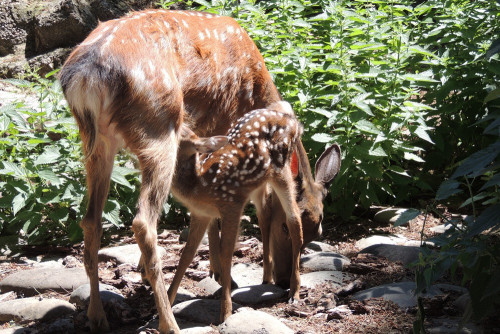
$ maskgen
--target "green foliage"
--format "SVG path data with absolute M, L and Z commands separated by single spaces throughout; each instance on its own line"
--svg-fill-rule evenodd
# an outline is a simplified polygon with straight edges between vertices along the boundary
M 0 234 L 10 235 L 20 233 L 28 244 L 45 243 L 63 243 L 80 241 L 83 236 L 78 224 L 85 210 L 85 183 L 78 129 L 63 97 L 60 85 L 52 77 L 57 71 L 50 73 L 43 79 L 33 71 L 26 76 L 30 81 L 19 79 L 4 80 L 25 89 L 32 98 L 31 103 L 23 102 L 16 102 L 4 105 L 0 109 L 0 187 L 2 191 L 0 199 Z M 106 204 L 104 212 L 104 219 L 117 226 L 121 226 L 124 217 L 131 218 L 135 204 L 134 198 L 138 181 L 135 169 L 121 167 L 129 159 L 121 154 L 113 171 L 111 195 Z
M 327 210 L 349 218 L 356 204 L 366 208 L 375 203 L 393 204 L 410 201 L 417 195 L 431 197 L 446 170 L 475 148 L 484 144 L 482 138 L 470 126 L 484 115 L 482 103 L 487 87 L 498 80 L 498 57 L 490 64 L 483 62 L 481 54 L 493 41 L 492 32 L 498 31 L 496 1 L 427 1 L 417 4 L 413 1 L 304 1 L 189 1 L 187 6 L 235 17 L 256 43 L 283 98 L 291 103 L 305 126 L 304 143 L 311 152 L 311 161 L 327 145 L 338 142 L 343 150 L 342 169 L 332 188 Z
M 443 182 L 436 195 L 437 200 L 450 200 L 462 193 L 467 193 L 470 197 L 462 203 L 461 207 L 470 207 L 473 214 L 461 220 L 447 220 L 453 227 L 442 235 L 431 240 L 440 248 L 439 252 L 423 252 L 417 267 L 417 291 L 423 291 L 445 274 L 450 273 L 468 287 L 471 298 L 471 302 L 464 317 L 464 323 L 471 317 L 477 321 L 491 314 L 496 306 L 500 306 L 500 289 L 498 285 L 500 277 L 500 246 L 498 242 L 500 227 L 500 99 L 496 90 L 492 90 L 487 96 L 485 100 L 487 115 L 477 124 L 482 130 L 484 138 L 492 143 L 471 155 L 462 161 L 449 180 Z

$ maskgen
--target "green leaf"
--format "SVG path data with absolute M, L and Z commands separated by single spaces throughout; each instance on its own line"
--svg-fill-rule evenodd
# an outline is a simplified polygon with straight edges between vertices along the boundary
M 132 186 L 122 173 L 122 170 L 115 168 L 114 167 L 111 176 L 111 180 L 117 183 L 125 186 L 129 188 L 132 188 Z
M 119 227 L 123 226 L 123 225 L 120 219 L 120 204 L 115 200 L 107 200 L 103 212 L 103 217 L 117 227 Z
M 401 213 L 394 224 L 395 227 L 403 225 L 412 220 L 416 218 L 421 213 L 419 210 L 410 208 L 411 209 L 407 209 Z
M 500 98 L 500 88 L 497 88 L 488 93 L 488 94 L 484 100 L 484 102 L 485 104 L 489 102 Z
M 26 205 L 27 195 L 26 193 L 20 193 L 14 197 L 12 204 L 13 214 L 14 216 Z
M 500 153 L 500 141 L 497 141 L 486 148 L 474 153 L 467 158 L 463 162 L 457 169 L 451 178 L 455 178 L 468 175 L 474 177 L 482 174 L 484 169 L 493 162 Z
M 333 142 L 333 136 L 329 135 L 331 134 L 321 133 L 316 133 L 310 138 L 313 140 L 320 143 L 328 143 Z
M 61 153 L 59 152 L 59 148 L 55 146 L 47 146 L 43 153 L 38 156 L 34 163 L 36 165 L 46 164 L 50 164 L 58 162 L 59 158 L 61 157 Z
M 468 232 L 468 236 L 471 237 L 479 234 L 493 228 L 493 232 L 500 228 L 500 204 L 496 204 L 484 210 L 481 214 L 469 227 Z
M 57 186 L 62 184 L 63 182 L 53 171 L 48 169 L 45 169 L 38 172 L 38 176 L 43 179 L 50 182 L 52 185 Z
M 372 146 L 368 152 L 370 156 L 383 157 L 388 156 L 386 152 L 384 151 L 382 147 L 379 146 L 375 147 L 374 146 L 376 145 Z
M 460 183 L 455 180 L 451 179 L 443 182 L 441 184 L 436 194 L 436 200 L 442 200 L 446 199 L 455 194 L 462 192 L 462 190 L 458 188 L 460 187 Z
M 417 155 L 413 153 L 408 152 L 404 152 L 404 159 L 408 160 L 412 160 L 418 162 L 425 162 L 424 160 Z
M 432 144 L 434 144 L 434 143 L 428 134 L 426 130 L 426 127 L 420 126 L 418 126 L 416 130 L 414 132 L 418 137 Z
M 355 127 L 364 132 L 377 135 L 380 133 L 379 129 L 372 123 L 370 121 L 363 119 L 354 124 Z
M 8 175 L 12 175 L 19 178 L 25 178 L 27 174 L 27 173 L 24 168 L 23 168 L 12 162 L 8 161 L 2 161 L 1 164 L 3 164 L 3 168 L 1 169 L 0 170 L 0 174 Z

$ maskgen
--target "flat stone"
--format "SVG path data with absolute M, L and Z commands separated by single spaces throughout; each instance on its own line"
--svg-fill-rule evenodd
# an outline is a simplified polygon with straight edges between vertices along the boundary
M 49 298 L 51 299 L 44 299 L 37 297 L 32 297 L 30 298 L 23 298 L 0 303 L 0 322 L 5 322 L 13 320 L 19 323 L 37 320 L 47 321 L 75 311 L 75 307 L 71 304 L 63 300 Z
M 136 244 L 125 245 L 101 249 L 98 253 L 99 261 L 104 261 L 111 260 L 115 261 L 118 265 L 126 263 L 131 264 L 136 266 L 139 264 L 141 253 L 139 246 Z M 161 246 L 157 246 L 157 251 L 161 258 L 167 253 L 165 249 Z
M 86 307 L 90 300 L 90 284 L 84 284 L 73 291 L 70 297 L 69 302 L 81 307 Z M 103 304 L 106 304 L 113 300 L 119 301 L 123 301 L 124 297 L 119 290 L 112 286 L 105 284 L 99 284 L 99 289 L 101 297 Z
M 470 323 L 465 323 L 461 329 L 460 326 L 462 318 L 447 318 L 442 317 L 438 318 L 426 318 L 431 324 L 426 326 L 426 333 L 433 334 L 480 334 L 484 332 L 484 331 L 474 324 Z
M 3 279 L 0 283 L 0 291 L 4 293 L 9 291 L 13 291 L 22 293 L 26 296 L 32 296 L 50 290 L 58 292 L 66 292 L 71 291 L 84 284 L 89 282 L 84 268 L 38 268 L 35 269 L 19 271 L 12 274 Z
M 342 271 L 343 266 L 350 264 L 350 260 L 346 257 L 342 255 L 331 252 L 319 252 L 306 255 L 302 256 L 300 262 L 302 268 L 307 269 L 313 271 L 328 271 L 332 270 L 337 271 Z
M 179 287 L 174 301 L 174 305 L 180 303 L 193 299 L 197 296 L 196 295 L 185 289 L 181 287 Z
M 20 326 L 17 326 L 13 327 L 4 329 L 0 329 L 0 334 L 20 334 L 29 333 L 30 330 L 26 328 L 24 328 Z
M 345 276 L 346 275 L 339 271 L 318 271 L 299 275 L 301 278 L 301 286 L 308 288 L 313 288 L 318 285 L 326 283 L 332 285 L 332 287 L 339 287 L 341 286 Z
M 421 251 L 421 247 L 411 246 L 398 245 L 382 244 L 375 244 L 377 245 L 372 245 L 360 251 L 360 253 L 365 253 L 372 254 L 379 257 L 384 257 L 393 262 L 402 262 L 405 266 L 419 259 L 419 255 Z
M 180 329 L 182 334 L 206 334 L 215 332 L 213 328 L 200 323 L 189 321 L 182 319 L 177 318 L 176 321 Z M 158 330 L 159 324 L 159 319 L 154 319 L 148 323 L 144 326 L 140 327 L 137 332 L 140 334 L 150 333 L 146 330 L 151 329 Z
M 179 236 L 179 242 L 187 242 L 188 234 L 189 236 L 189 228 L 184 228 L 181 232 Z M 205 233 L 201 241 L 201 244 L 204 245 L 208 245 L 208 235 L 209 234 Z
M 233 266 L 231 270 L 231 275 L 233 279 L 238 285 L 239 288 L 247 286 L 251 286 L 258 285 L 262 283 L 263 272 L 263 268 L 256 264 L 252 263 L 246 264 L 240 263 Z M 221 286 L 211 277 L 207 277 L 197 283 L 197 287 L 202 288 L 209 294 L 215 294 L 219 290 Z
M 196 299 L 194 300 L 186 301 L 173 306 L 172 310 L 175 316 L 190 321 L 205 324 L 219 324 L 220 314 L 220 300 L 210 299 Z M 242 306 L 233 302 L 233 312 Z
M 286 294 L 285 290 L 275 285 L 269 284 L 260 284 L 258 285 L 248 286 L 236 289 L 232 291 L 231 296 L 233 301 L 240 304 L 245 305 L 253 305 L 261 303 L 275 301 L 281 298 Z
M 262 311 L 250 310 L 244 310 L 246 311 L 237 312 L 226 319 L 226 321 L 219 326 L 220 333 L 227 334 L 271 334 L 293 334 L 294 330 L 291 329 L 284 324 L 278 319 Z
M 408 209 L 404 208 L 387 208 L 377 212 L 374 216 L 374 220 L 379 223 L 389 225 L 394 225 L 399 217 Z M 404 225 L 408 225 L 409 222 L 408 222 Z
M 400 282 L 396 283 L 392 283 L 378 286 L 358 292 L 352 296 L 353 298 L 360 301 L 372 298 L 382 298 L 385 300 L 392 301 L 402 308 L 414 307 L 417 303 L 417 297 L 414 293 L 416 287 L 415 282 Z M 447 291 L 462 291 L 460 287 L 447 284 L 436 284 L 429 289 L 426 293 L 420 295 L 423 297 L 430 298 L 439 295 L 443 295 Z
M 448 223 L 447 224 L 443 224 L 435 226 L 431 228 L 430 229 L 431 232 L 438 234 L 442 234 L 454 227 L 452 224 Z M 457 224 L 457 225 L 460 229 L 462 226 L 462 224 Z
M 313 242 L 308 243 L 305 248 L 313 251 L 320 252 L 335 252 L 335 247 L 334 247 L 331 245 L 321 242 L 315 241 L 311 241 Z
M 403 236 L 397 235 L 374 235 L 358 240 L 355 244 L 356 248 L 363 249 L 373 245 L 380 244 L 405 245 L 409 240 Z

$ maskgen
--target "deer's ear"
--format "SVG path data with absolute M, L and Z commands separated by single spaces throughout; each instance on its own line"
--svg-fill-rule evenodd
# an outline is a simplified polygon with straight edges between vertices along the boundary
M 196 146 L 197 151 L 200 153 L 210 153 L 216 151 L 227 143 L 229 139 L 227 136 L 213 136 L 211 137 L 205 138 L 201 138 Z
M 315 182 L 322 184 L 327 188 L 331 185 L 330 184 L 339 172 L 341 164 L 341 153 L 340 148 L 336 143 L 325 150 L 317 161 L 315 169 Z
M 292 154 L 291 161 L 291 171 L 294 178 L 295 178 L 298 176 L 299 172 L 299 164 L 297 154 L 295 150 L 294 150 Z

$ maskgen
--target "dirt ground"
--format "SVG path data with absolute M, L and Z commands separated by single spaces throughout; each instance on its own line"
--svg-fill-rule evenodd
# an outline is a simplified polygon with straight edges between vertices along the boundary
M 417 314 L 417 307 L 402 309 L 393 303 L 378 298 L 363 302 L 353 300 L 351 296 L 354 292 L 382 284 L 414 279 L 413 269 L 404 267 L 401 263 L 395 263 L 366 254 L 357 254 L 356 241 L 371 234 L 400 234 L 411 240 L 420 240 L 422 229 L 426 237 L 432 236 L 430 228 L 441 223 L 438 219 L 420 216 L 405 227 L 382 226 L 369 219 L 347 224 L 330 221 L 324 223 L 324 234 L 320 240 L 335 247 L 335 251 L 350 258 L 352 263 L 343 270 L 351 275 L 351 281 L 346 283 L 342 288 L 334 290 L 328 285 L 318 286 L 314 289 L 301 289 L 301 299 L 298 304 L 289 305 L 285 299 L 278 302 L 253 307 L 282 319 L 284 323 L 298 333 L 410 333 Z M 113 333 L 132 333 L 152 319 L 156 313 L 153 296 L 150 287 L 140 282 L 140 273 L 132 266 L 122 265 L 118 268 L 114 262 L 100 262 L 100 275 L 101 282 L 112 285 L 120 289 L 131 309 L 115 309 L 107 310 L 108 316 Z M 82 260 L 82 243 L 73 247 L 63 248 L 26 248 L 23 256 L 12 259 L 0 256 L 0 280 L 13 272 L 30 268 L 25 259 L 36 256 L 57 257 L 71 256 L 67 258 L 80 264 Z M 236 251 L 232 263 L 262 263 L 262 249 L 260 243 L 255 239 L 257 230 L 254 223 L 250 223 L 243 229 L 239 247 Z M 172 280 L 176 265 L 183 247 L 179 242 L 179 233 L 172 230 L 160 230 L 159 243 L 165 247 L 168 253 L 163 262 L 163 270 L 168 284 Z M 208 276 L 208 269 L 199 265 L 208 259 L 208 247 L 202 245 L 181 286 L 202 298 L 208 297 L 202 289 L 196 287 L 197 282 Z M 434 317 L 455 317 L 460 315 L 452 303 L 456 296 L 449 295 L 426 301 L 426 311 Z M 130 231 L 124 230 L 105 236 L 105 243 L 135 243 Z M 88 331 L 86 321 L 85 310 L 79 309 L 72 317 L 79 334 Z M 38 333 L 47 333 L 47 324 L 34 322 L 27 325 Z M 493 328 L 500 328 L 499 319 L 485 327 L 485 332 L 497 332 Z M 69 294 L 60 294 L 53 292 L 49 296 L 69 300 Z M 123 278 L 125 274 L 136 279 L 132 280 Z M 329 312 L 333 307 L 337 307 L 338 312 Z M 7 323 L 0 326 L 5 328 L 11 325 Z M 159 333 L 150 329 L 147 333 Z

